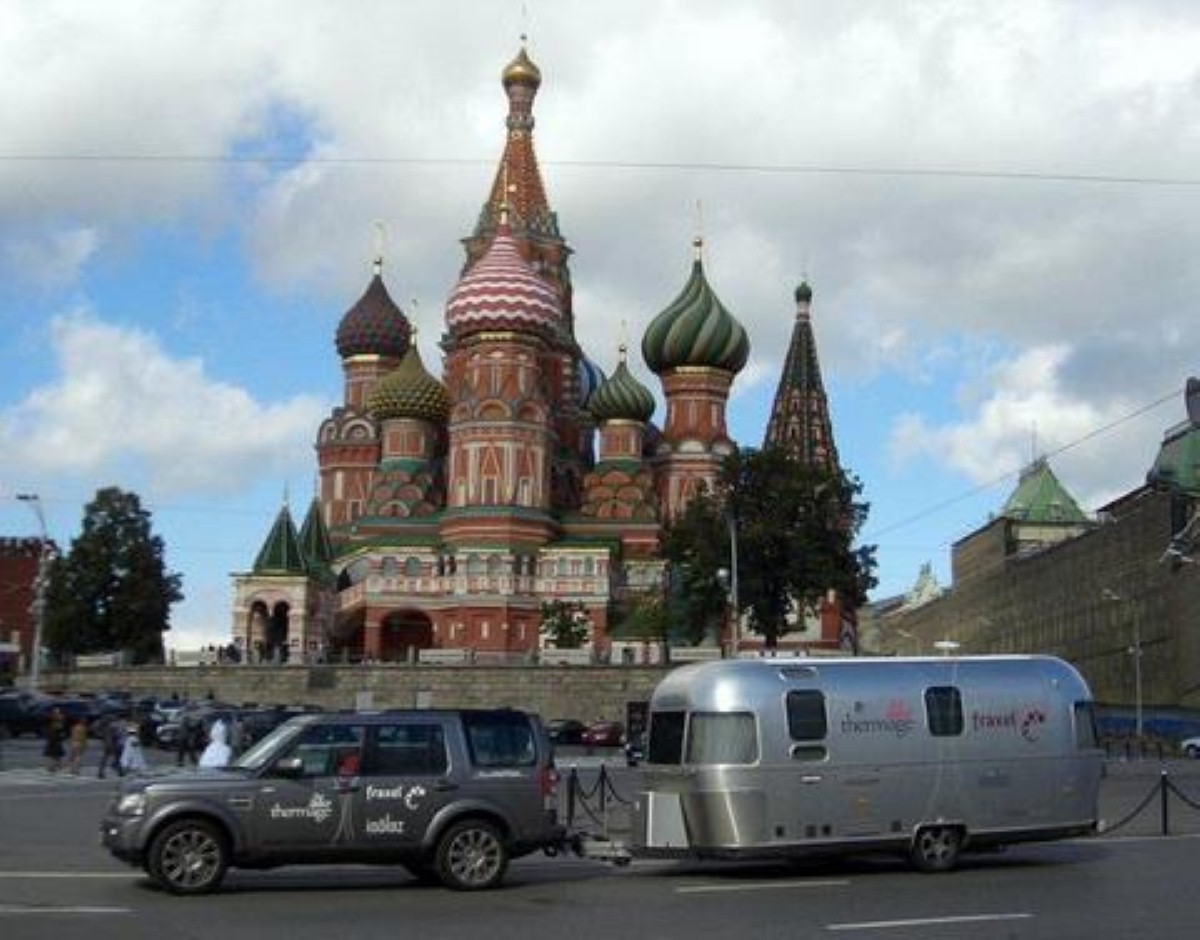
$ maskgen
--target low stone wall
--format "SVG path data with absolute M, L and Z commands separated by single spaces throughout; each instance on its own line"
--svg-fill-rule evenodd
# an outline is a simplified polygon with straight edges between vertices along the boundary
M 668 667 L 645 666 L 527 667 L 454 666 L 407 664 L 383 664 L 366 666 L 213 665 L 209 666 L 104 668 L 43 672 L 42 689 L 75 694 L 125 689 L 137 696 L 149 695 L 195 699 L 207 697 L 232 704 L 250 703 L 315 704 L 325 708 L 454 707 L 515 707 L 537 712 L 545 718 L 568 717 L 590 720 L 600 717 L 623 719 L 627 702 L 647 700 Z

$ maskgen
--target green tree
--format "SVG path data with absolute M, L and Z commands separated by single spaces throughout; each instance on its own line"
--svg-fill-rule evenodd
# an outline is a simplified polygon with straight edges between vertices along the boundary
M 673 641 L 695 645 L 718 630 L 721 622 L 727 615 L 727 590 L 719 573 L 730 565 L 729 541 L 723 503 L 707 490 L 702 490 L 666 528 L 662 542 L 663 553 L 669 562 L 667 578 L 666 607 L 669 635 Z
M 170 606 L 183 598 L 180 575 L 166 571 L 162 539 L 152 534 L 150 514 L 142 508 L 138 496 L 112 487 L 99 490 L 93 501 L 85 507 L 81 532 L 72 542 L 69 552 L 55 562 L 47 595 L 45 642 L 55 657 L 78 653 L 124 651 L 137 663 L 163 661 L 163 632 L 169 629 Z
M 560 649 L 578 649 L 590 637 L 592 624 L 584 604 L 580 601 L 555 600 L 542 603 L 540 632 L 550 643 L 553 647 Z
M 802 464 L 781 448 L 769 447 L 762 450 L 745 449 L 732 453 L 724 462 L 713 493 L 701 493 L 665 532 L 662 549 L 677 571 L 686 616 L 697 629 L 710 627 L 714 616 L 726 611 L 728 582 L 720 576 L 732 568 L 730 520 L 736 529 L 739 610 L 749 616 L 749 628 L 762 635 L 768 648 L 776 645 L 791 609 L 815 605 L 831 587 L 853 606 L 861 605 L 874 582 L 874 546 L 853 547 L 855 539 L 867 517 L 869 505 L 861 501 L 862 484 L 849 473 L 833 474 Z
M 784 629 L 787 612 L 797 605 L 802 609 L 814 605 L 832 588 L 851 606 L 861 606 L 874 583 L 874 545 L 854 547 L 854 542 L 869 512 L 869 505 L 861 500 L 862 483 L 850 473 L 831 473 L 799 462 L 785 448 L 769 447 L 761 450 L 741 449 L 724 461 L 717 491 L 727 516 L 734 520 L 738 536 L 739 606 L 749 612 L 750 628 L 763 635 L 768 648 L 774 646 Z

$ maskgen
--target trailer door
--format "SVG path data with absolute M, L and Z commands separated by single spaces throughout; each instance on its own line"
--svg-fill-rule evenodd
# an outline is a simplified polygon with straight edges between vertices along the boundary
M 827 745 L 828 725 L 826 696 L 820 689 L 793 689 L 787 693 L 785 704 L 789 745 L 790 768 L 786 772 L 788 796 L 786 802 L 790 809 L 786 824 L 788 837 L 799 840 L 829 837 L 832 833 L 833 821 L 830 817 L 828 767 L 829 758 Z

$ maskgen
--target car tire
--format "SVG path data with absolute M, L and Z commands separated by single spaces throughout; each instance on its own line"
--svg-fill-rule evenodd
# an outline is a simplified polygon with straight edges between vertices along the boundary
M 436 872 L 443 884 L 453 890 L 470 891 L 491 889 L 498 885 L 503 878 L 508 865 L 508 851 L 500 832 L 493 824 L 481 819 L 466 819 L 451 825 L 439 839 L 436 855 Z
M 180 895 L 195 895 L 209 893 L 219 888 L 228 867 L 229 852 L 225 835 L 216 825 L 201 819 L 183 819 L 169 824 L 155 834 L 147 853 L 146 870 L 153 880 L 169 892 Z
M 951 871 L 956 865 L 963 840 L 963 833 L 960 828 L 953 826 L 926 826 L 917 831 L 910 849 L 910 860 L 917 870 L 930 873 Z

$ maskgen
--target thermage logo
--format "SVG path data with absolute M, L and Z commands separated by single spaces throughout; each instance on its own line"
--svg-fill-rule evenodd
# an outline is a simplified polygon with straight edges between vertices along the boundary
M 270 810 L 270 816 L 274 819 L 284 819 L 307 818 L 318 824 L 323 823 L 331 817 L 333 810 L 331 801 L 319 792 L 313 794 L 306 805 L 285 807 L 278 803 L 273 804 Z
M 860 714 L 867 709 L 863 702 L 855 702 L 854 713 L 846 713 L 840 724 L 842 734 L 865 735 L 879 734 L 892 735 L 898 738 L 905 738 L 917 725 L 910 708 L 903 699 L 893 699 L 889 703 L 882 717 L 871 717 Z

